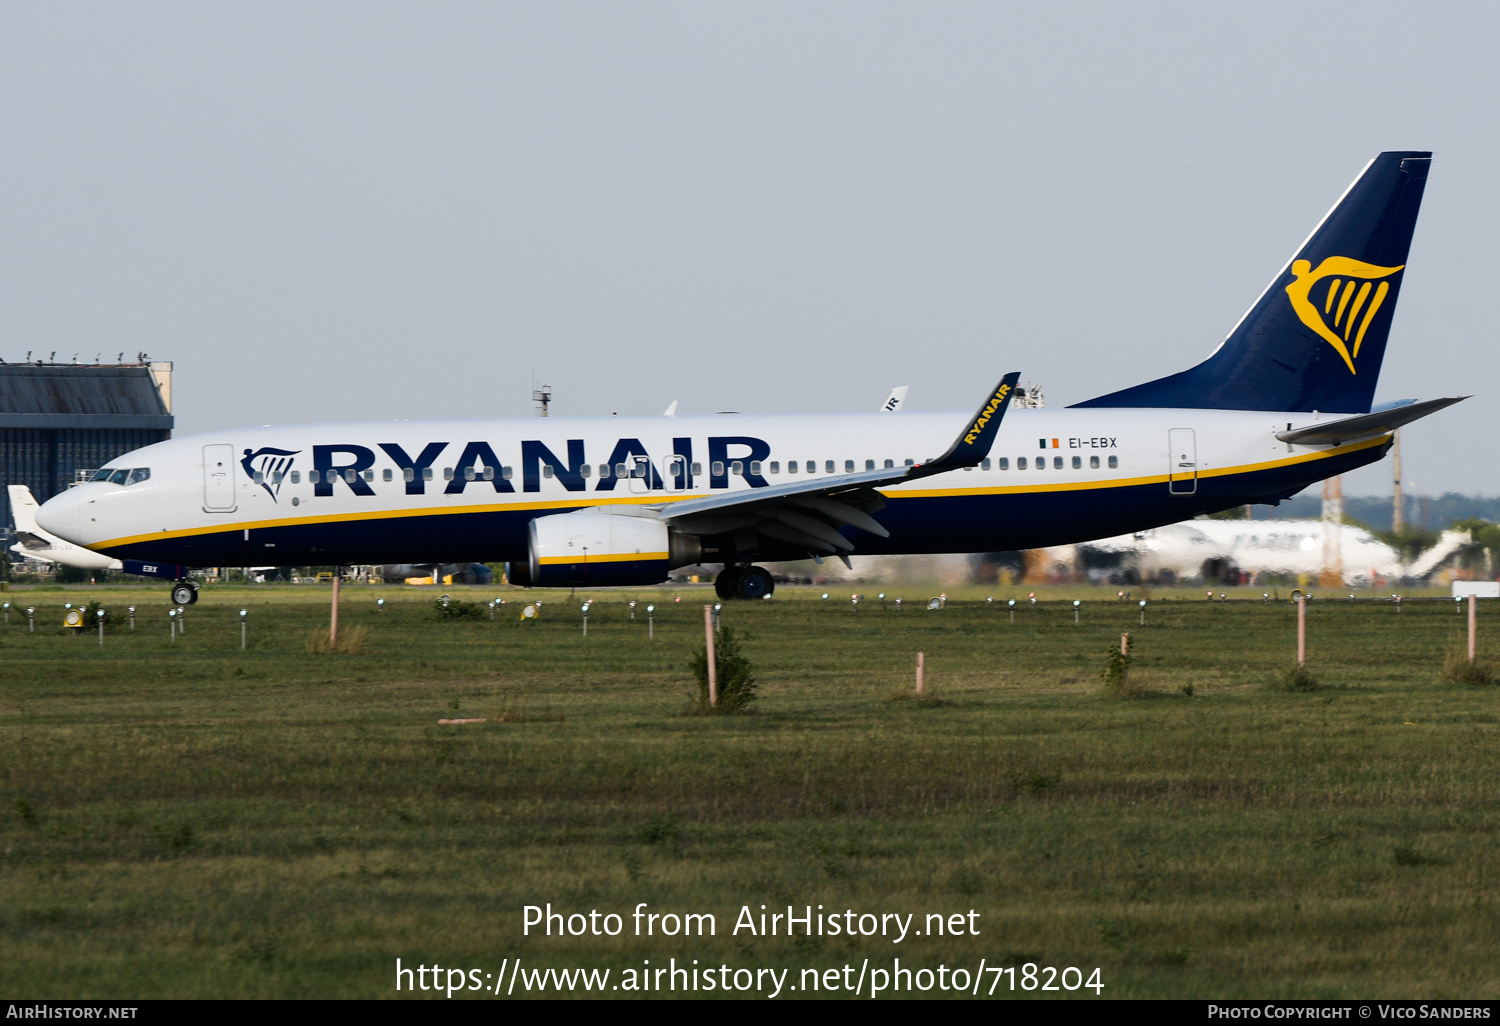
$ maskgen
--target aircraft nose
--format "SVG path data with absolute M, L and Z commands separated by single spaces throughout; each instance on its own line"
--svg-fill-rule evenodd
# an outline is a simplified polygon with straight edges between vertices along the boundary
M 44 530 L 74 544 L 82 544 L 81 535 L 81 520 L 82 500 L 78 494 L 79 489 L 68 489 L 49 499 L 39 507 L 36 516 L 37 523 Z

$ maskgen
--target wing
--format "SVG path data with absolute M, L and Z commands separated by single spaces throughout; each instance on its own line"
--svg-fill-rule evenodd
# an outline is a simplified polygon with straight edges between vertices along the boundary
M 945 453 L 937 459 L 913 466 L 821 477 L 800 482 L 681 501 L 655 507 L 660 517 L 682 532 L 697 535 L 753 535 L 756 539 L 740 548 L 752 549 L 769 540 L 769 547 L 793 548 L 815 555 L 845 556 L 857 547 L 840 530 L 849 526 L 884 539 L 890 533 L 872 516 L 885 506 L 876 489 L 978 465 L 989 453 L 1020 375 L 1015 371 L 1001 380 Z

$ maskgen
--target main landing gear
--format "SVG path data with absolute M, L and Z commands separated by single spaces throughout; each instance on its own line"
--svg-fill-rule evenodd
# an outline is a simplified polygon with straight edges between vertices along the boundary
M 756 566 L 740 566 L 728 565 L 716 578 L 715 587 L 718 597 L 725 600 L 736 599 L 761 599 L 773 593 L 775 585 L 771 574 L 763 568 Z
M 170 592 L 172 605 L 185 606 L 195 604 L 198 599 L 198 585 L 192 581 L 182 580 L 174 583 Z

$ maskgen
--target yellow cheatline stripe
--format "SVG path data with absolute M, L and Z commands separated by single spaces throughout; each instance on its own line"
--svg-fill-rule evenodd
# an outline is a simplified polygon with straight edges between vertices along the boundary
M 666 561 L 670 556 L 668 552 L 643 552 L 622 554 L 569 556 L 559 557 L 540 557 L 539 562 L 544 565 L 592 563 L 602 563 L 648 561 Z
M 486 512 L 523 512 L 547 509 L 589 507 L 608 505 L 656 505 L 705 497 L 701 492 L 639 496 L 538 501 L 524 504 L 496 504 L 378 511 L 306 517 L 294 519 L 247 521 L 125 537 L 97 543 L 90 547 L 100 550 L 137 543 L 225 533 L 330 523 L 345 523 L 414 517 L 457 515 Z M 1170 476 L 1164 474 L 1141 477 L 1016 486 L 880 491 L 885 499 L 896 499 L 1097 490 L 1166 483 Z M 1391 436 L 1386 435 L 1316 453 L 1309 453 L 1268 462 L 1215 469 L 1199 469 L 1198 478 L 1219 477 L 1268 470 L 1337 456 L 1384 444 Z
M 955 497 L 959 496 L 1056 492 L 1098 490 L 1167 483 L 1170 479 L 1167 474 L 1142 477 L 1047 484 L 957 489 L 936 489 L 889 491 L 880 493 L 888 500 L 914 498 Z M 1358 451 L 1384 443 L 1390 435 L 1383 435 L 1377 438 L 1335 448 L 1319 453 L 1306 454 L 1269 462 L 1214 469 L 1198 469 L 1197 478 L 1221 477 L 1274 469 Z
M 497 503 L 433 508 L 414 508 L 227 523 L 173 531 L 165 530 L 148 534 L 124 537 L 96 544 L 100 548 L 145 542 L 224 533 L 329 523 L 342 523 L 488 512 L 508 512 L 585 506 L 657 504 L 668 500 L 659 494 L 623 497 L 610 497 L 601 499 L 542 501 L 524 504 Z M 696 494 L 682 494 L 670 500 L 704 497 Z

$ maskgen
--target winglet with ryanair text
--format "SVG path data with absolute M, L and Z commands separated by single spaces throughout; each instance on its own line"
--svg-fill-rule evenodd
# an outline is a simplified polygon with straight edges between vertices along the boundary
M 1011 372 L 1004 377 L 979 409 L 971 422 L 942 456 L 913 468 L 907 477 L 921 477 L 978 465 L 989 453 L 1020 376 L 1020 372 Z
M 672 520 L 707 512 L 779 502 L 793 496 L 816 494 L 830 495 L 865 488 L 877 488 L 980 465 L 990 451 L 1021 374 L 1014 372 L 1005 376 L 990 394 L 947 451 L 936 459 L 918 465 L 807 479 L 800 482 L 728 492 L 672 502 L 655 508 L 659 515 Z

